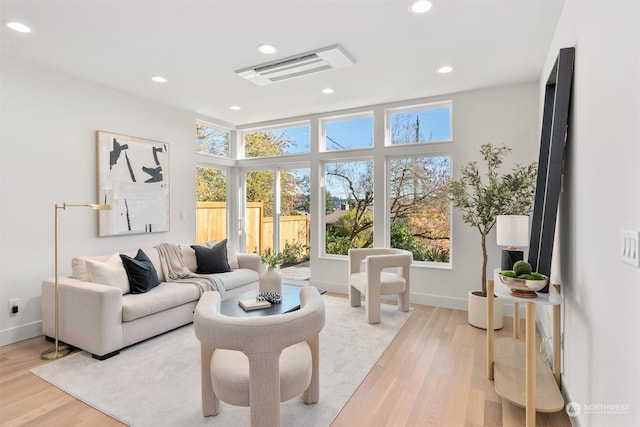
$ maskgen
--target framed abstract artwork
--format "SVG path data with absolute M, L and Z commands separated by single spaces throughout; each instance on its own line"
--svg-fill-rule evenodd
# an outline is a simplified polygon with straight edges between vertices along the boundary
M 100 204 L 109 204 L 112 209 L 99 211 L 98 236 L 107 236 L 170 231 L 169 143 L 167 143 L 102 131 L 97 131 L 97 171 L 98 199 Z

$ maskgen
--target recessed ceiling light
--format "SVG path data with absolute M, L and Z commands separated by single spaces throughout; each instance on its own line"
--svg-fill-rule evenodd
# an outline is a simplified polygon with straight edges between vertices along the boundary
M 269 55 L 269 54 L 273 54 L 277 52 L 277 48 L 273 45 L 269 44 L 262 44 L 258 46 L 257 45 L 257 50 L 261 53 Z
M 161 76 L 154 76 L 151 78 L 153 82 L 160 83 L 166 83 L 167 81 L 167 79 Z
M 335 92 L 335 90 L 331 88 L 326 87 L 328 88 L 322 88 L 322 93 L 327 94 L 331 94 Z
M 5 21 L 4 24 L 9 28 L 15 31 L 23 33 L 32 33 L 33 31 L 31 28 L 19 22 L 11 21 Z
M 409 11 L 414 14 L 420 14 L 428 12 L 432 7 L 433 6 L 431 1 L 425 0 L 415 0 L 409 7 Z
M 236 105 L 233 105 L 229 107 L 232 110 L 237 111 L 242 109 L 241 107 Z
M 445 74 L 449 73 L 453 71 L 453 67 L 449 66 L 450 65 L 446 65 L 441 67 L 437 70 L 439 72 L 437 73 Z

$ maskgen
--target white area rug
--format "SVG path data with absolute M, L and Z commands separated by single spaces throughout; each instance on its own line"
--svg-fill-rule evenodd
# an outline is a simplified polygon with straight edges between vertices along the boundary
M 204 418 L 201 413 L 200 374 L 200 346 L 191 324 L 176 330 L 127 348 L 118 355 L 104 361 L 95 360 L 87 352 L 80 352 L 32 369 L 33 373 L 59 388 L 103 412 L 131 426 L 197 426 L 234 427 L 250 425 L 249 408 L 236 407 L 223 403 L 221 415 Z M 320 402 L 314 405 L 307 405 L 298 397 L 281 405 L 281 426 L 328 427 L 382 354 L 411 314 L 399 312 L 396 306 L 382 304 L 382 324 L 370 325 L 366 322 L 364 307 L 351 308 L 347 299 L 325 295 L 326 311 L 326 324 L 320 336 Z

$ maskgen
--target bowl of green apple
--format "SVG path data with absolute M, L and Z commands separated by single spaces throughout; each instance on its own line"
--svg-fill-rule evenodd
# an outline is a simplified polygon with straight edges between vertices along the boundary
M 548 284 L 548 277 L 537 272 L 532 272 L 532 267 L 527 261 L 517 261 L 513 266 L 513 270 L 506 270 L 500 271 L 499 276 L 501 282 L 510 289 L 511 293 L 516 296 L 527 297 L 533 297 L 537 296 L 536 292 L 541 290 Z

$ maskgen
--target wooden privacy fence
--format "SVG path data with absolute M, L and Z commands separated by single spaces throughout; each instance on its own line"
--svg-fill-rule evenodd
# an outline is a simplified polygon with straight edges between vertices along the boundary
M 222 241 L 226 236 L 227 224 L 226 202 L 196 202 L 196 242 L 200 243 L 212 240 Z M 246 246 L 245 251 L 249 253 L 257 252 L 263 252 L 273 247 L 273 217 L 263 217 L 263 202 L 248 202 L 246 216 Z M 285 243 L 309 246 L 310 242 L 310 219 L 308 215 L 280 216 L 280 249 L 285 248 Z

